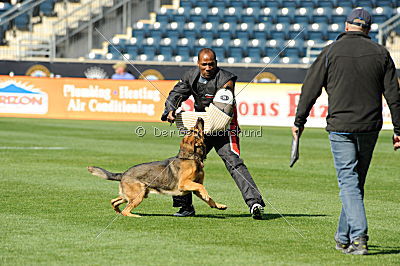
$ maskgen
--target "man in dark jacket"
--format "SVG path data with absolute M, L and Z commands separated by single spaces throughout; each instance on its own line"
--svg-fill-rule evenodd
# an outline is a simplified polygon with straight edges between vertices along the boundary
M 367 254 L 368 229 L 363 200 L 364 196 L 364 184 L 376 142 L 383 123 L 382 112 L 382 94 L 384 95 L 390 110 L 394 127 L 393 145 L 395 150 L 400 147 L 400 92 L 394 64 L 389 52 L 382 46 L 372 41 L 368 35 L 371 24 L 371 15 L 361 7 L 353 10 L 346 20 L 346 32 L 339 35 L 336 41 L 324 49 L 309 69 L 303 85 L 292 132 L 294 136 L 297 132 L 301 134 L 311 109 L 324 87 L 328 95 L 328 106 L 327 127 L 339 185 L 342 208 L 338 226 L 335 236 L 337 249 L 349 254 Z
M 204 112 L 206 107 L 211 104 L 218 89 L 225 88 L 233 92 L 237 77 L 233 74 L 217 67 L 217 62 L 215 52 L 208 48 L 203 48 L 198 55 L 198 67 L 184 73 L 182 80 L 178 82 L 170 93 L 165 104 L 165 110 L 162 116 L 161 120 L 171 122 L 175 121 L 174 112 L 180 105 L 184 101 L 192 95 L 195 100 L 194 107 L 196 112 Z M 264 203 L 260 193 L 249 172 L 243 161 L 240 157 L 239 140 L 237 133 L 239 129 L 236 115 L 236 111 L 234 108 L 234 116 L 230 125 L 230 131 L 222 132 L 224 134 L 215 134 L 206 136 L 205 139 L 207 154 L 213 147 L 224 162 L 226 167 L 239 188 L 246 203 L 250 207 L 250 212 L 254 219 L 262 219 Z M 174 215 L 179 217 L 194 216 L 195 212 L 192 202 L 192 193 L 185 196 L 173 196 L 174 207 L 181 207 L 179 211 Z

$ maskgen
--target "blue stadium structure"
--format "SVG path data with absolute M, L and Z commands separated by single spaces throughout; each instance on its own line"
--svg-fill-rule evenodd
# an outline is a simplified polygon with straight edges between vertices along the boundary
M 131 26 L 132 31 L 125 39 L 119 35 L 112 38 L 112 45 L 108 46 L 107 51 L 101 53 L 93 52 L 87 56 L 91 59 L 109 59 L 118 60 L 125 56 L 132 60 L 168 62 L 192 62 L 196 57 L 198 51 L 206 46 L 215 49 L 219 62 L 236 63 L 281 63 L 288 64 L 309 63 L 315 55 L 311 51 L 315 48 L 319 49 L 330 42 L 334 41 L 339 34 L 344 31 L 344 24 L 346 16 L 353 8 L 360 7 L 366 8 L 373 15 L 373 23 L 370 34 L 376 42 L 379 25 L 396 15 L 400 13 L 400 0 L 265 0 L 181 0 L 178 7 L 164 6 L 160 8 L 152 21 L 138 21 Z M 0 20 L 0 45 L 4 45 L 5 33 L 8 29 L 29 30 L 29 20 L 36 16 L 55 16 L 54 9 L 55 3 L 65 0 L 43 0 L 31 15 L 24 13 L 12 19 L 10 23 L 1 25 Z M 0 18 L 16 5 L 20 5 L 29 0 L 0 1 Z M 80 0 L 68 0 L 68 2 L 80 2 Z
M 373 16 L 373 23 L 370 35 L 376 42 L 379 25 L 400 12 L 400 1 L 390 0 L 346 0 L 342 1 L 334 0 L 240 0 L 182 0 L 178 9 L 163 8 L 157 13 L 155 22 L 150 24 L 138 22 L 133 26 L 132 39 L 123 41 L 116 39 L 117 46 L 109 45 L 109 54 L 96 56 L 111 59 L 122 59 L 121 53 L 133 60 L 177 61 L 194 61 L 198 50 L 204 47 L 211 47 L 217 52 L 219 62 L 240 63 L 309 63 L 310 59 L 307 55 L 307 50 L 316 47 L 321 47 L 335 40 L 338 35 L 344 31 L 344 23 L 347 15 L 353 8 L 362 7 L 368 10 Z

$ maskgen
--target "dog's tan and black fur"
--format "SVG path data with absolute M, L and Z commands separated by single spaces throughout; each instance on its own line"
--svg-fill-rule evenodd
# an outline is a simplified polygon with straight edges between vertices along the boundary
M 222 210 L 226 210 L 227 206 L 214 202 L 211 198 L 203 185 L 204 178 L 203 161 L 206 155 L 204 139 L 204 121 L 199 117 L 194 128 L 186 134 L 181 142 L 179 152 L 177 156 L 166 159 L 167 160 L 140 164 L 132 167 L 123 173 L 112 173 L 104 169 L 97 167 L 88 167 L 89 172 L 108 180 L 120 181 L 119 192 L 120 196 L 111 200 L 112 207 L 117 213 L 121 213 L 125 216 L 140 217 L 131 213 L 131 210 L 139 205 L 150 192 L 173 195 L 183 195 L 192 191 L 212 208 L 216 208 Z M 124 203 L 128 203 L 123 211 L 120 211 L 119 206 Z

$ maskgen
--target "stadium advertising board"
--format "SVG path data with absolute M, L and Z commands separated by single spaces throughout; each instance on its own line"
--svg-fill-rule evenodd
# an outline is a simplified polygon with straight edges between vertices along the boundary
M 165 98 L 176 83 L 176 81 L 152 81 L 152 84 L 145 80 L 122 81 L 110 80 L 100 80 L 69 78 L 59 78 L 55 79 L 45 78 L 17 77 L 0 76 L 0 116 L 7 117 L 35 117 L 66 119 L 108 120 L 156 122 L 160 121 L 161 114 L 164 108 Z M 300 94 L 301 84 L 287 84 L 238 83 L 235 88 L 239 123 L 243 125 L 276 126 L 292 126 L 294 119 L 295 113 Z M 311 112 L 306 126 L 315 127 L 326 127 L 327 105 L 327 94 L 323 92 Z M 384 129 L 392 128 L 390 113 L 385 101 L 384 104 Z M 189 98 L 182 106 L 185 111 L 193 110 L 193 98 Z
M 292 126 L 294 120 L 298 101 L 300 96 L 301 84 L 271 84 L 267 85 L 263 84 L 250 84 L 238 83 L 236 90 L 236 98 L 239 117 L 239 122 L 242 124 L 279 126 Z M 327 96 L 324 90 L 322 94 L 318 99 L 313 108 L 308 119 L 307 126 L 314 127 L 325 127 L 328 108 L 327 103 Z
M 48 78 L 12 77 L 1 76 L 0 79 L 0 116 L 51 118 L 67 119 L 109 120 L 132 121 L 159 121 L 164 104 L 164 98 L 161 94 L 167 95 L 169 90 L 173 87 L 176 81 L 152 81 L 157 88 L 156 89 L 146 81 L 142 80 L 128 81 L 98 80 L 67 78 L 52 79 Z

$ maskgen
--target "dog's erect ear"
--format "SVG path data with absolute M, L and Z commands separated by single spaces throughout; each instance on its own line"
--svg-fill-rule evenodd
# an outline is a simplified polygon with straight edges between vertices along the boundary
M 200 116 L 197 120 L 195 127 L 201 131 L 201 133 L 204 129 L 204 121 Z

